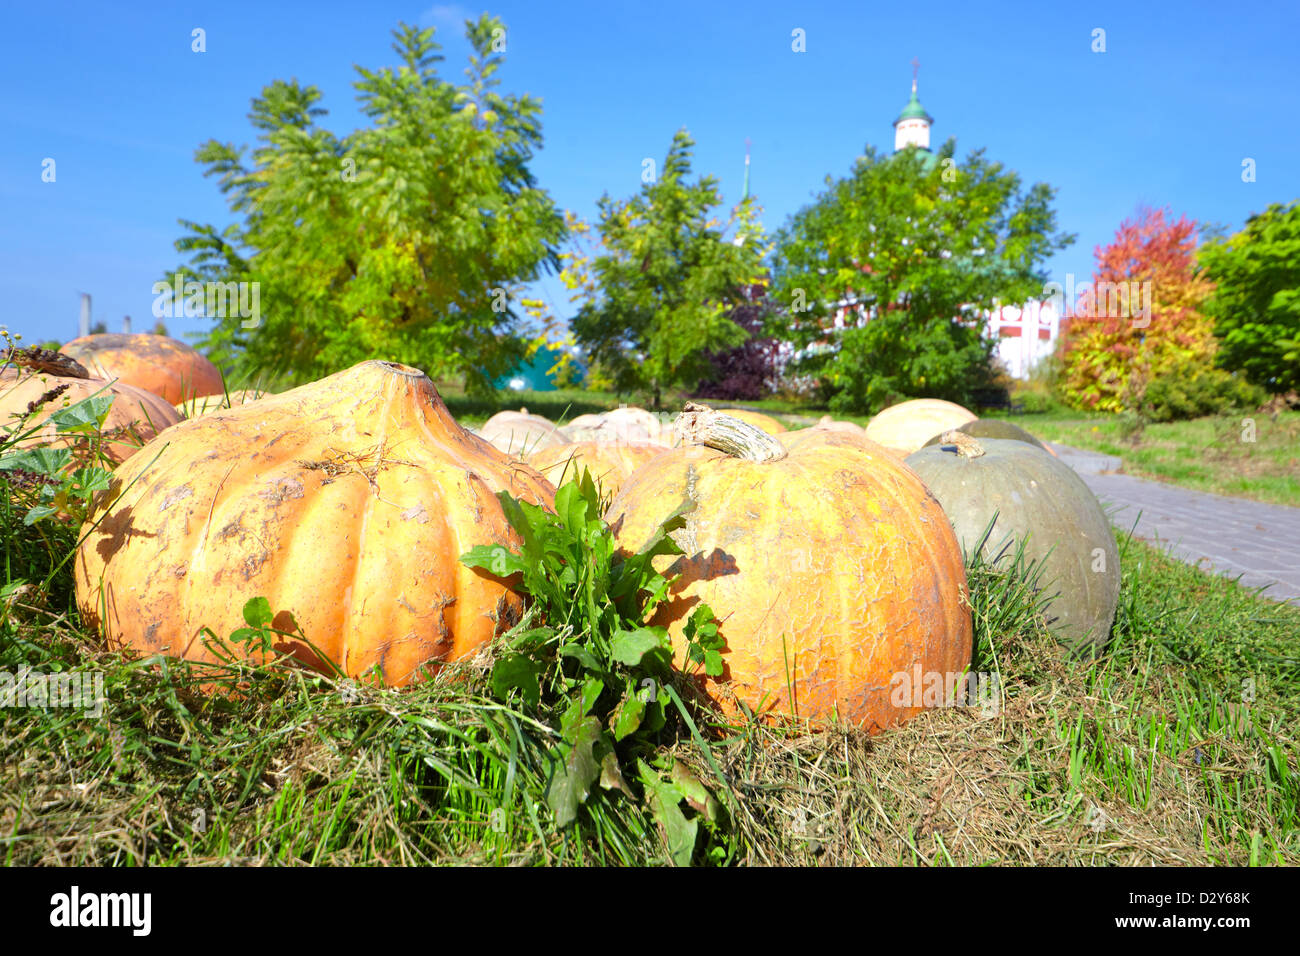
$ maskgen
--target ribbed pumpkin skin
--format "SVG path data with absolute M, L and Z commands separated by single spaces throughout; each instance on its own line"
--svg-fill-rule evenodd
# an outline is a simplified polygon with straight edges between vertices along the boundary
M 85 336 L 66 343 L 59 351 L 77 360 L 94 376 L 107 379 L 116 379 L 160 396 L 173 406 L 195 397 L 219 394 L 223 391 L 222 375 L 214 364 L 187 344 L 168 337 L 146 333 L 132 334 L 111 333 Z
M 254 389 L 247 390 L 233 390 L 228 393 L 199 397 L 186 402 L 179 403 L 174 406 L 176 410 L 183 418 L 194 418 L 215 411 L 242 405 L 265 397 L 271 393 Z
M 553 489 L 534 470 L 502 455 L 455 423 L 430 380 L 416 369 L 372 360 L 304 387 L 180 423 L 116 471 L 112 487 L 97 502 L 90 520 L 104 519 L 79 548 L 76 560 L 77 599 L 83 615 L 103 629 L 111 647 L 212 661 L 196 634 L 205 625 L 224 638 L 242 623 L 242 607 L 251 597 L 266 597 L 274 612 L 290 612 L 307 638 L 348 674 L 358 677 L 378 663 L 388 685 L 406 685 L 427 662 L 452 661 L 470 654 L 521 614 L 522 600 L 502 582 L 460 564 L 459 556 L 477 544 L 519 545 L 494 494 L 502 489 L 531 502 L 552 505 Z M 317 667 L 321 664 L 303 643 L 285 639 L 280 648 Z M 380 446 L 385 464 L 375 469 Z
M 1045 561 L 1041 585 L 1055 597 L 1047 609 L 1051 627 L 1062 644 L 1077 651 L 1102 646 L 1107 641 L 1116 610 L 1120 583 L 1120 558 L 1111 526 L 1094 495 L 1071 468 L 1030 443 L 1011 440 L 975 439 L 985 452 L 981 457 L 964 458 L 949 445 L 928 446 L 905 460 L 940 501 L 967 552 L 973 548 L 996 513 L 999 518 L 984 549 L 987 555 L 997 555 L 1007 539 L 1025 540 L 1026 558 Z M 1092 570 L 1100 561 L 1093 551 L 1101 548 L 1105 571 Z
M 906 401 L 884 409 L 870 420 L 866 427 L 867 437 L 904 456 L 920 449 L 934 435 L 974 420 L 978 416 L 959 405 L 939 399 L 919 399 Z
M 778 435 L 788 431 L 785 425 L 776 419 L 765 414 L 744 409 L 724 408 L 718 408 L 718 412 L 750 424 L 772 435 Z
M 146 442 L 182 419 L 170 404 L 153 393 L 118 382 L 114 383 L 98 378 L 79 379 L 9 368 L 0 373 L 0 423 L 11 427 L 15 421 L 11 416 L 24 413 L 28 404 L 38 399 L 41 395 L 62 385 L 69 387 L 59 398 L 41 406 L 27 427 L 45 422 L 40 432 L 21 444 L 57 444 L 76 449 L 85 447 L 85 439 L 72 436 L 57 436 L 56 425 L 47 421 L 49 416 L 60 409 L 97 394 L 112 394 L 114 400 L 104 424 L 104 433 L 121 429 L 126 431 L 120 440 L 102 442 L 102 451 L 111 461 L 120 463 L 133 455 Z M 126 433 L 136 436 L 137 440 L 130 440 Z
M 669 627 L 678 664 L 684 652 L 683 625 L 696 603 L 707 603 L 720 621 L 725 669 L 721 680 L 699 677 L 701 689 L 731 711 L 733 694 L 753 709 L 788 714 L 787 652 L 798 714 L 825 723 L 836 710 L 840 719 L 874 730 L 902 722 L 923 709 L 919 706 L 896 707 L 891 701 L 891 680 L 915 669 L 954 675 L 970 664 L 973 623 L 963 602 L 965 575 L 959 547 L 943 512 L 915 475 L 886 453 L 874 458 L 846 436 L 825 432 L 793 444 L 786 459 L 755 463 L 696 446 L 670 451 L 639 468 L 612 503 L 607 518 L 623 548 L 637 551 L 659 523 L 688 497 L 698 504 L 674 537 L 686 555 L 658 559 L 657 566 L 684 573 L 652 621 Z
M 544 449 L 525 456 L 524 460 L 555 486 L 576 479 L 583 468 L 587 469 L 604 492 L 611 495 L 616 493 L 636 469 L 666 451 L 664 446 L 646 443 L 602 442 L 576 442 Z
M 986 419 L 980 418 L 959 426 L 956 430 L 980 439 L 989 438 L 1020 441 L 1034 445 L 1055 456 L 1054 452 L 1028 431 L 1013 423 L 998 419 Z M 939 432 L 926 442 L 925 447 L 940 444 L 943 432 Z

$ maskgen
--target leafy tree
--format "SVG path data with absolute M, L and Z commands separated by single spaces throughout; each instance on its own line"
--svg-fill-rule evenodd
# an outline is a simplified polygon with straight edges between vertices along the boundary
M 782 342 L 765 333 L 771 321 L 773 309 L 767 294 L 767 284 L 765 280 L 744 290 L 744 299 L 729 312 L 729 318 L 748 334 L 748 338 L 738 346 L 706 355 L 712 370 L 708 377 L 700 383 L 695 392 L 696 397 L 732 400 L 757 400 L 770 393 L 782 370 Z
M 709 214 L 720 201 L 716 179 L 707 175 L 690 184 L 692 139 L 684 129 L 676 132 L 659 176 L 626 201 L 613 201 L 607 194 L 599 200 L 601 254 L 573 257 L 566 281 L 584 301 L 573 321 L 574 334 L 600 368 L 611 376 L 618 391 L 643 391 L 658 408 L 663 390 L 680 384 L 690 389 L 711 370 L 706 353 L 741 343 L 747 333 L 728 317 L 742 290 L 760 279 L 764 252 L 761 231 L 755 223 L 753 200 L 746 200 L 738 213 L 738 242 L 726 240 L 721 224 Z
M 1057 231 L 1050 186 L 1039 183 L 1022 192 L 1020 176 L 974 152 L 960 165 L 953 157 L 956 143 L 951 139 L 934 154 L 911 148 L 884 157 L 869 146 L 845 179 L 826 179 L 827 189 L 778 233 L 774 270 L 775 296 L 787 310 L 785 333 L 800 350 L 795 370 L 817 375 L 832 409 L 868 412 L 901 397 L 941 397 L 964 402 L 988 378 L 992 343 L 984 340 L 981 313 L 1000 302 L 1020 302 L 1043 293 L 1045 259 L 1074 239 Z M 839 302 L 855 304 L 839 326 L 834 321 Z
M 96 321 L 89 326 L 89 334 L 107 334 L 108 328 L 106 324 L 102 321 Z
M 1214 333 L 1221 345 L 1216 360 L 1221 367 L 1242 372 L 1250 381 L 1280 395 L 1300 389 L 1300 200 L 1287 205 L 1273 204 L 1263 213 L 1250 217 L 1244 229 L 1229 239 L 1210 242 L 1200 250 L 1199 260 L 1207 278 L 1216 285 L 1206 310 L 1215 319 Z
M 1093 282 L 1073 307 L 1062 343 L 1062 393 L 1076 407 L 1107 411 L 1140 407 L 1148 382 L 1165 375 L 1187 376 L 1210 368 L 1215 347 L 1210 322 L 1202 310 L 1212 285 L 1196 272 L 1196 223 L 1182 216 L 1176 221 L 1163 209 L 1141 208 L 1133 218 L 1123 221 L 1110 244 L 1096 249 Z
M 246 164 L 243 149 L 209 140 L 196 153 L 242 220 L 223 229 L 181 220 L 189 232 L 176 246 L 192 258 L 183 278 L 202 281 L 258 283 L 261 315 L 218 317 L 205 342 L 217 359 L 248 372 L 288 372 L 300 378 L 320 376 L 371 357 L 398 358 L 436 375 L 465 374 L 470 387 L 481 387 L 509 368 L 525 348 L 516 332 L 518 292 L 545 268 L 558 269 L 558 244 L 565 237 L 563 220 L 548 194 L 537 187 L 527 165 L 541 140 L 538 100 L 495 93 L 506 28 L 486 14 L 465 26 L 472 49 L 464 85 L 440 79 L 434 31 L 402 24 L 394 34 L 401 66 L 374 71 L 358 67 L 357 96 L 372 125 L 341 139 L 321 126 L 318 88 L 276 80 L 254 101 L 250 118 L 260 141 Z

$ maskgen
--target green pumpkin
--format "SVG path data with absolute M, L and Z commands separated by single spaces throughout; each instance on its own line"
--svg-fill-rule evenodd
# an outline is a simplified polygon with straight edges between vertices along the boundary
M 986 556 L 999 556 L 1008 542 L 1024 540 L 1026 559 L 1042 562 L 1041 586 L 1051 598 L 1047 606 L 1048 623 L 1059 641 L 1069 649 L 1085 653 L 1106 643 L 1116 612 L 1120 582 L 1119 555 L 1111 525 L 1094 495 L 1072 469 L 1033 444 L 1005 439 L 979 439 L 962 435 L 954 441 L 927 446 L 904 459 L 934 494 L 953 525 L 968 560 L 990 522 L 997 519 L 983 549 Z
M 1028 431 L 1010 422 L 999 419 L 976 419 L 960 426 L 956 429 L 979 439 L 988 438 L 1021 441 L 1048 450 L 1044 444 Z M 940 443 L 944 433 L 940 433 L 927 441 L 924 447 L 929 447 Z

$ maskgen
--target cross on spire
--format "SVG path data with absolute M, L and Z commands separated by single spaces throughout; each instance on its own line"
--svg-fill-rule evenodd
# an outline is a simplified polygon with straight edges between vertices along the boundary
M 917 76 L 920 64 L 917 58 L 913 57 L 911 64 L 913 68 L 912 93 L 915 94 L 917 90 Z

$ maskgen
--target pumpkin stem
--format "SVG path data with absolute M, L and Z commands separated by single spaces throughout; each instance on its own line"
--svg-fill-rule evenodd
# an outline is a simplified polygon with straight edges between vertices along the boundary
M 965 458 L 976 458 L 985 454 L 985 450 L 976 438 L 964 432 L 957 430 L 949 430 L 940 436 L 940 445 L 955 445 L 958 453 Z
M 61 377 L 84 379 L 90 378 L 89 372 L 80 363 L 68 356 L 56 351 L 33 347 L 19 349 L 10 347 L 3 356 L 5 365 L 11 363 L 16 366 Z
M 684 444 L 695 444 L 713 448 L 733 457 L 756 462 L 777 461 L 787 456 L 787 450 L 776 438 L 754 426 L 716 411 L 709 406 L 688 401 L 679 416 L 675 427 Z

